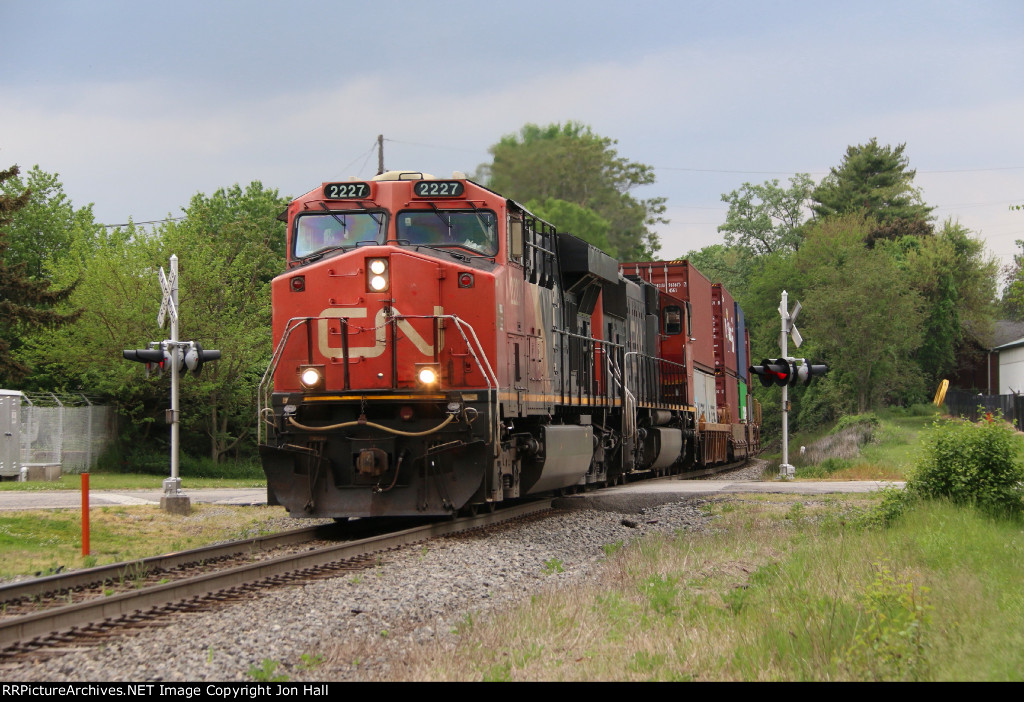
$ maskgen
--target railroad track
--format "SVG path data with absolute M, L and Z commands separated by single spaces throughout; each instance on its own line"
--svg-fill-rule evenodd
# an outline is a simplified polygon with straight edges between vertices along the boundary
M 223 602 L 249 596 L 257 590 L 374 566 L 378 554 L 406 545 L 454 533 L 485 527 L 550 509 L 551 500 L 541 500 L 488 513 L 424 525 L 360 539 L 297 550 L 287 554 L 250 562 L 254 551 L 297 546 L 328 537 L 332 527 L 308 527 L 270 536 L 38 579 L 0 587 L 0 602 L 4 603 L 0 618 L 0 659 L 20 656 L 46 647 L 65 646 L 105 637 L 121 629 L 154 625 L 155 621 L 170 614 L 206 609 Z M 76 591 L 86 600 L 63 604 L 61 597 L 74 599 Z M 172 579 L 169 574 L 191 569 L 200 571 Z M 110 583 L 130 584 L 122 592 L 113 592 Z

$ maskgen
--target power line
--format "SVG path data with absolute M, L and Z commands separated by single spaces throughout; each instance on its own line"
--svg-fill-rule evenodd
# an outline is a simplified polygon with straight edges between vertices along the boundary
M 392 143 L 415 146 L 426 148 L 430 148 L 463 152 L 468 153 L 479 153 L 479 149 L 467 149 L 441 145 L 436 145 L 402 141 L 388 138 L 385 138 L 384 141 L 392 142 Z
M 162 223 L 176 221 L 180 221 L 186 219 L 185 215 L 184 216 L 176 217 L 157 220 L 143 221 L 132 221 L 127 223 L 117 224 L 100 224 L 96 225 L 106 228 L 112 228 L 127 227 L 133 225 L 142 225 Z

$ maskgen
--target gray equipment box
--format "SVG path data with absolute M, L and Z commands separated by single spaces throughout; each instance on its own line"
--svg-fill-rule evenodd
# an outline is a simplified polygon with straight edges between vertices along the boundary
M 20 477 L 21 465 L 21 413 L 22 393 L 18 391 L 0 390 L 0 478 Z

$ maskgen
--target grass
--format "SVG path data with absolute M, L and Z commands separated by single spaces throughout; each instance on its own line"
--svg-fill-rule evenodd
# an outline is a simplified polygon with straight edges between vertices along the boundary
M 198 547 L 212 543 L 265 533 L 272 529 L 296 528 L 294 524 L 279 520 L 285 515 L 282 507 L 240 507 L 194 504 L 189 516 L 174 515 L 153 506 L 124 506 L 98 507 L 90 510 L 90 556 L 81 555 L 81 515 L 79 510 L 31 510 L 0 513 L 0 577 L 51 573 L 62 567 L 68 570 L 129 560 Z
M 599 584 L 562 588 L 537 595 L 514 608 L 479 621 L 462 632 L 454 651 L 424 645 L 409 657 L 409 680 L 718 680 L 1020 680 L 1024 675 L 1024 601 L 1019 585 L 1024 575 L 1024 531 L 1019 523 L 994 521 L 972 510 L 934 502 L 913 511 L 895 527 L 881 531 L 860 527 L 858 519 L 878 497 L 833 498 L 813 501 L 798 496 L 746 497 L 740 502 L 719 503 L 717 533 L 680 536 L 630 545 L 609 557 Z
M 832 431 L 819 429 L 812 433 L 798 433 L 790 436 L 790 461 L 796 468 L 796 478 L 814 480 L 905 480 L 920 456 L 921 437 L 926 433 L 939 415 L 935 408 L 926 405 L 906 410 L 895 408 L 846 418 Z M 781 455 L 764 456 L 776 463 L 767 472 L 776 476 Z M 800 446 L 805 446 L 808 451 L 801 457 Z
M 162 490 L 162 481 L 169 476 L 169 471 L 167 475 L 155 475 L 131 473 L 90 473 L 89 478 L 90 490 L 133 489 Z M 81 476 L 76 474 L 63 474 L 59 481 L 35 482 L 26 482 L 4 481 L 0 482 L 0 491 L 23 491 L 28 492 L 58 490 L 81 490 Z M 194 477 L 187 475 L 181 475 L 183 488 L 238 488 L 265 487 L 266 483 L 265 478 L 238 478 L 220 477 L 216 478 Z

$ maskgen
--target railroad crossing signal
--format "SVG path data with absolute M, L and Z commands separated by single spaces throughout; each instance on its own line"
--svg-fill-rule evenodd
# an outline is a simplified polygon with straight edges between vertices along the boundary
M 758 376 L 765 387 L 774 385 L 783 386 L 810 385 L 815 378 L 825 375 L 829 369 L 826 364 L 813 364 L 806 359 L 784 358 L 777 359 L 763 359 L 761 365 L 750 366 L 748 370 L 750 374 Z
M 773 385 L 784 386 L 791 384 L 793 376 L 795 376 L 794 367 L 788 359 L 763 359 L 761 365 L 755 366 L 750 366 L 748 370 L 750 374 L 758 376 L 763 386 L 768 387 Z
M 802 365 L 800 365 L 795 376 L 790 382 L 791 385 L 801 384 L 807 386 L 811 384 L 816 377 L 822 376 L 828 373 L 829 369 L 828 365 L 824 364 L 812 364 L 811 361 L 804 359 Z
M 123 350 L 123 357 L 128 360 L 146 363 L 147 376 L 154 367 L 161 373 L 165 369 L 177 371 L 179 375 L 189 370 L 198 376 L 204 363 L 219 360 L 222 353 L 218 350 L 204 350 L 198 342 L 173 342 L 168 339 L 161 342 L 151 342 L 149 349 L 139 349 Z M 173 367 L 173 356 L 172 351 L 176 346 L 179 350 L 177 370 Z
M 198 342 L 188 342 L 188 346 L 185 350 L 183 364 L 188 370 L 192 371 L 195 375 L 199 375 L 204 363 L 219 360 L 222 353 L 218 350 L 204 350 Z
M 146 374 L 148 378 L 150 373 L 155 368 L 158 373 L 162 374 L 166 359 L 164 350 L 161 348 L 150 348 L 146 349 L 123 350 L 123 357 L 128 360 L 146 363 Z

